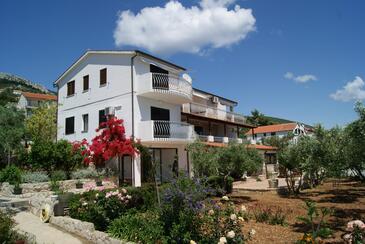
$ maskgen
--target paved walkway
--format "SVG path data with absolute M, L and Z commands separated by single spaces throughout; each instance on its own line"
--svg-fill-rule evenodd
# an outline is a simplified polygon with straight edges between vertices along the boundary
M 39 218 L 32 214 L 28 212 L 18 212 L 14 217 L 17 224 L 17 228 L 24 231 L 36 235 L 36 242 L 39 244 L 84 244 L 88 242 L 86 242 L 68 233 L 62 231 L 47 223 L 41 222 Z
M 277 190 L 277 188 L 269 188 L 269 184 L 267 179 L 263 179 L 262 181 L 255 181 L 257 180 L 253 178 L 249 178 L 245 181 L 238 181 L 233 183 L 233 190 L 239 190 L 258 191 L 266 191 Z M 279 188 L 284 187 L 286 187 L 286 183 L 284 178 L 278 178 L 279 182 L 278 186 Z

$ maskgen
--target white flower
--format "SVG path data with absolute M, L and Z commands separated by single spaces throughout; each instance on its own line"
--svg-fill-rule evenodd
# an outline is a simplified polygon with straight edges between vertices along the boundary
M 82 205 L 85 206 L 89 203 L 86 202 L 83 202 Z
M 228 196 L 224 196 L 223 195 L 222 200 L 226 201 L 230 201 L 229 200 Z
M 129 195 L 126 196 L 127 199 L 131 199 L 133 197 Z
M 249 233 L 250 236 L 254 236 L 256 233 L 257 232 L 253 229 L 251 229 Z
M 123 194 L 126 194 L 127 192 L 128 191 L 124 188 L 121 189 L 121 190 Z
M 244 218 L 242 217 L 238 217 L 238 221 L 239 220 L 243 222 L 244 222 Z
M 208 215 L 212 216 L 213 214 L 214 216 L 214 211 L 215 210 L 211 209 L 208 211 Z
M 231 214 L 230 217 L 231 220 L 233 221 L 237 220 L 237 218 L 236 214 Z
M 95 196 L 97 199 L 99 195 L 99 193 L 96 193 Z
M 227 243 L 227 241 L 226 237 L 221 237 L 219 240 L 218 244 L 222 244 Z
M 245 205 L 241 205 L 241 207 L 240 211 L 242 212 L 246 212 L 247 210 L 247 209 Z
M 235 232 L 233 231 L 229 231 L 226 236 L 231 239 L 233 239 L 235 236 Z
M 190 244 L 196 244 L 196 242 L 194 240 L 190 240 Z

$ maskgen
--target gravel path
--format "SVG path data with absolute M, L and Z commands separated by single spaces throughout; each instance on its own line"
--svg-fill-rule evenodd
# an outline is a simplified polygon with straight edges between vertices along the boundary
M 36 237 L 36 242 L 39 244 L 84 244 L 88 243 L 73 235 L 58 229 L 50 224 L 41 222 L 39 218 L 28 212 L 20 212 L 13 217 L 17 224 L 16 228 L 35 235 Z

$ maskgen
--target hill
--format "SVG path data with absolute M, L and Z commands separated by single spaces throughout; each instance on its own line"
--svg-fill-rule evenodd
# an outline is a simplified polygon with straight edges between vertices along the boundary
M 0 72 L 0 105 L 5 105 L 9 103 L 17 103 L 18 100 L 20 95 L 20 92 L 29 92 L 47 94 L 55 94 L 54 92 L 49 90 L 43 86 L 41 85 L 20 77 L 15 75 Z
M 296 121 L 293 121 L 281 118 L 268 116 L 265 115 L 264 117 L 272 124 L 277 124 L 292 123 Z

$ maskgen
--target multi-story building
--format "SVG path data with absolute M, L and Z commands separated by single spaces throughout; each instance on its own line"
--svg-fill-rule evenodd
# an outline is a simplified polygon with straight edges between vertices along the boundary
M 193 88 L 191 79 L 184 68 L 140 51 L 87 51 L 54 82 L 58 89 L 58 129 L 57 138 L 72 141 L 81 140 L 85 138 L 89 141 L 96 135 L 95 128 L 104 121 L 107 115 L 113 115 L 124 120 L 127 135 L 140 140 L 143 145 L 149 147 L 155 163 L 159 166 L 157 178 L 163 181 L 169 181 L 176 170 L 191 171 L 186 145 L 198 137 L 207 142 L 225 143 L 232 141 L 243 142 L 239 137 L 239 132 L 242 127 L 253 127 L 245 124 L 245 118 L 241 115 L 234 113 L 232 108 L 238 104 L 233 101 Z M 139 157 L 124 156 L 121 160 L 115 160 L 108 166 L 118 168 L 121 180 L 128 180 L 137 186 L 141 184 L 141 176 L 144 172 Z
M 30 116 L 32 114 L 32 110 L 38 107 L 42 104 L 55 104 L 57 101 L 57 96 L 49 94 L 36 93 L 26 92 L 21 92 L 17 107 L 26 111 L 26 116 Z

